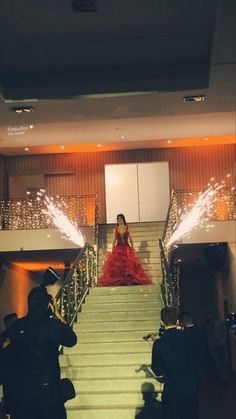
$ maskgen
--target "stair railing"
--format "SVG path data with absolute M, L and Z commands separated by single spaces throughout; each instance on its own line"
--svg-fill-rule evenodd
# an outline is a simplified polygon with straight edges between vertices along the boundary
M 74 262 L 73 267 L 69 271 L 63 285 L 58 292 L 56 296 L 56 300 L 59 311 L 67 323 L 71 325 L 75 321 L 87 294 L 88 294 L 90 288 L 96 285 L 96 273 L 97 269 L 96 264 L 96 252 L 93 246 L 92 246 L 87 243 L 80 251 L 79 255 Z
M 174 282 L 172 273 L 170 271 L 170 254 L 169 250 L 166 245 L 172 234 L 175 225 L 178 219 L 178 206 L 176 193 L 173 189 L 171 192 L 171 197 L 167 214 L 167 217 L 165 222 L 163 234 L 161 239 L 159 239 L 159 244 L 161 259 L 162 274 L 161 291 L 162 298 L 164 306 L 173 307 L 178 310 L 178 304 L 179 298 Z
M 162 281 L 160 285 L 161 291 L 161 295 L 164 307 L 174 307 L 178 312 L 178 304 L 177 291 L 175 287 L 172 275 L 169 268 L 169 264 L 166 257 L 162 241 L 163 240 L 159 239 L 159 243 L 161 259 L 162 275 Z

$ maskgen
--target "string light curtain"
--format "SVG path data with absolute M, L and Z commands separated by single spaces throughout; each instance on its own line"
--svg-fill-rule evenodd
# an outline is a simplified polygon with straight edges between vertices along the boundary
M 0 229 L 5 230 L 28 230 L 39 229 L 54 228 L 53 224 L 50 218 L 42 212 L 46 209 L 45 200 L 39 196 L 37 197 L 30 197 L 30 196 L 25 199 L 14 199 L 7 201 L 0 201 Z M 61 209 L 70 220 L 76 223 L 80 226 L 95 226 L 97 222 L 98 216 L 97 197 L 94 193 L 94 195 L 51 197 L 56 206 Z

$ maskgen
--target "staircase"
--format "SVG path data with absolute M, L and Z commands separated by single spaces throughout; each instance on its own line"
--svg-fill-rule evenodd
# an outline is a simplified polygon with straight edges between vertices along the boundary
M 129 228 L 131 232 L 135 250 L 138 257 L 141 260 L 143 268 L 154 284 L 160 284 L 162 275 L 161 266 L 160 253 L 158 239 L 162 237 L 164 226 L 164 222 L 145 222 L 143 223 L 129 223 Z M 98 240 L 98 279 L 102 273 L 102 268 L 106 255 L 107 251 L 111 251 L 113 236 L 112 232 L 116 225 L 117 224 L 106 224 L 102 225 L 99 225 Z
M 158 392 L 158 401 L 161 396 L 162 385 L 156 380 L 148 366 L 150 365 L 152 344 L 150 341 L 145 341 L 141 338 L 151 331 L 155 331 L 159 328 L 161 303 L 159 287 L 154 285 L 134 286 L 92 288 L 78 317 L 78 323 L 74 323 L 74 329 L 78 335 L 78 344 L 72 348 L 64 348 L 64 353 L 60 358 L 62 376 L 68 377 L 73 381 L 77 394 L 76 398 L 66 403 L 68 419 L 135 419 L 145 409 L 150 409 L 150 419 L 153 413 L 159 406 L 154 390 Z

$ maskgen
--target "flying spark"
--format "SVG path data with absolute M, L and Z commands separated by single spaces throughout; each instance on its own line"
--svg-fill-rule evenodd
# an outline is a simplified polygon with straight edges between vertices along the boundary
M 52 221 L 53 223 L 63 235 L 62 237 L 66 239 L 71 241 L 76 244 L 80 247 L 82 247 L 85 245 L 85 241 L 80 229 L 77 228 L 77 225 L 70 221 L 68 217 L 64 214 L 62 210 L 58 208 L 48 196 L 45 196 L 44 199 L 47 209 L 42 212 L 49 217 Z
M 179 222 L 175 225 L 174 231 L 167 243 L 166 246 L 168 248 L 177 241 L 181 238 L 185 236 L 192 230 L 197 227 L 201 226 L 202 227 L 205 222 L 208 221 L 213 211 L 213 205 L 216 200 L 216 196 L 217 192 L 220 188 L 216 183 L 214 186 L 210 186 L 205 192 L 201 192 L 197 200 L 192 209 L 188 212 L 182 215 Z M 214 181 L 214 178 L 210 179 Z

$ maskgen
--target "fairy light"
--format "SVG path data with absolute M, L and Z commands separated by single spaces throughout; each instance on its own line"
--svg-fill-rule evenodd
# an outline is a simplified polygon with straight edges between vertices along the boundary
M 47 196 L 45 196 L 44 199 L 46 206 L 47 209 L 42 212 L 49 217 L 52 221 L 53 223 L 63 235 L 63 237 L 67 240 L 71 241 L 76 244 L 80 247 L 82 247 L 85 245 L 85 241 L 83 236 L 81 230 L 77 228 L 77 225 L 69 220 L 69 218 L 65 215 L 61 209 L 60 209 L 54 204 L 53 199 L 51 199 Z

